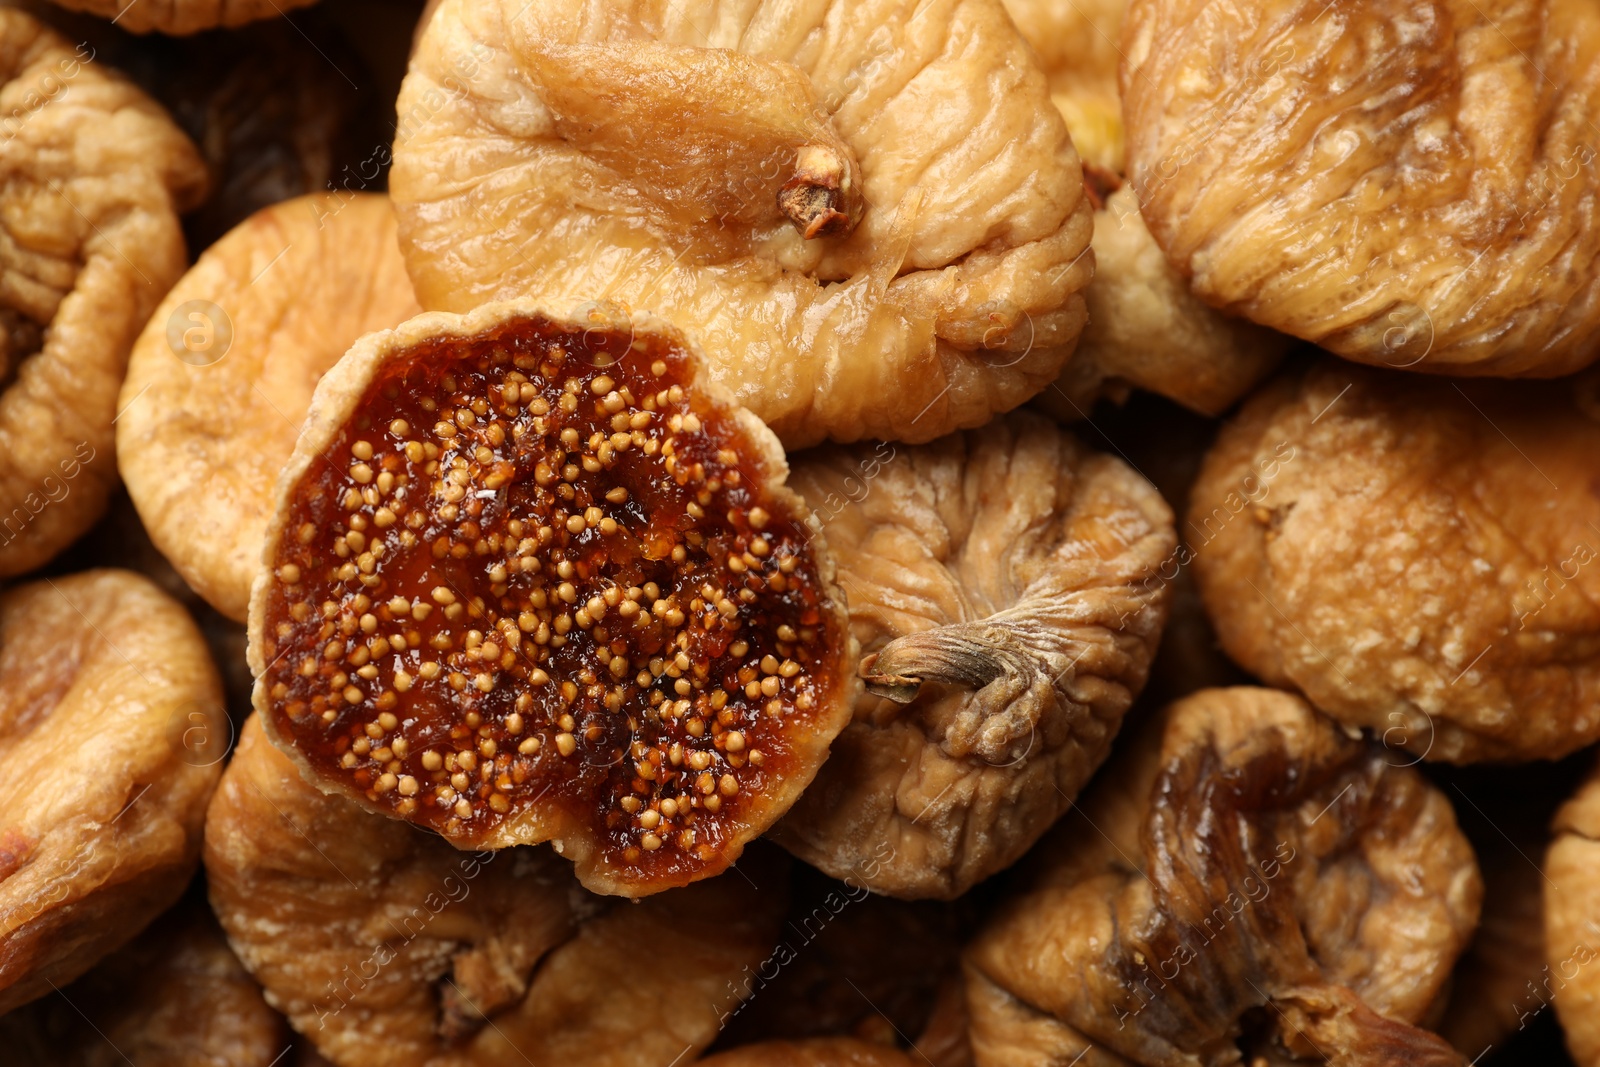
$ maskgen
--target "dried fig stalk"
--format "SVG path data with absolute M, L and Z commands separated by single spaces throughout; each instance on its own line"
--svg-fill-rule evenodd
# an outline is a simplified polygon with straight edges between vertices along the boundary
M 544 847 L 471 854 L 317 789 L 263 736 L 258 715 L 249 721 L 206 821 L 206 867 L 212 902 L 233 946 L 274 1005 L 337 1067 L 490 1067 L 508 1062 L 570 1063 L 596 1067 L 660 1067 L 678 1056 L 690 1060 L 715 1039 L 721 1019 L 736 1011 L 775 939 L 786 903 L 783 873 L 755 864 L 745 873 L 654 896 L 636 906 L 589 895 L 576 885 L 569 866 Z
M 1331 8 L 1320 0 L 1133 0 L 1121 34 L 1129 174 L 1154 239 L 1204 301 L 1363 363 L 1448 374 L 1556 376 L 1581 368 L 1600 354 L 1600 205 L 1592 118 L 1600 101 L 1600 11 L 1582 0 L 1541 0 L 1483 5 L 1473 0 L 1355 0 Z
M 1033 888 L 999 914 L 968 952 L 968 988 L 978 1065 L 1065 1063 L 1093 1048 L 1110 1064 L 1282 1062 L 1466 1064 L 1443 1040 L 1413 1025 L 1435 1004 L 1477 920 L 1482 888 L 1470 847 L 1456 826 L 1448 801 L 1413 770 L 1389 763 L 1386 749 L 1352 739 L 1293 696 L 1268 689 L 1205 690 L 1176 703 L 1109 767 L 1076 819 L 1040 848 Z
M 402 93 L 392 181 L 403 247 L 423 307 L 464 312 L 488 300 L 527 296 L 551 305 L 592 295 L 660 314 L 704 341 L 714 377 L 790 446 L 874 437 L 926 441 L 1017 406 L 1053 381 L 1084 323 L 1081 291 L 1092 273 L 1091 226 L 1078 161 L 1031 56 L 997 0 L 864 0 L 828 7 L 772 0 L 736 8 L 612 0 L 590 7 L 559 0 L 443 0 L 419 40 Z
M 810 781 L 850 712 L 853 647 L 824 546 L 802 523 L 800 499 L 782 485 L 787 464 L 769 431 L 704 380 L 700 358 L 677 333 L 649 318 L 625 328 L 559 320 L 530 305 L 490 305 L 469 316 L 429 315 L 361 341 L 319 384 L 310 416 L 283 477 L 250 610 L 250 655 L 263 725 L 314 781 L 369 808 L 434 828 L 459 845 L 494 848 L 553 839 L 591 889 L 637 896 L 718 873 L 788 807 Z
M 188 613 L 147 580 L 128 572 L 107 570 L 19 585 L 0 595 L 0 764 L 7 772 L 0 776 L 0 1013 L 69 983 L 130 938 L 179 897 L 199 862 L 201 820 L 219 776 L 229 734 L 216 670 Z
M 155 304 L 184 268 L 186 256 L 176 213 L 198 202 L 207 180 L 195 148 L 157 105 L 122 77 L 93 62 L 93 48 L 73 45 L 20 10 L 0 9 L 0 299 L 0 456 L 0 577 L 18 575 L 45 562 L 95 523 L 116 480 L 113 444 L 118 391 L 134 339 Z
M 1318 708 L 1349 726 L 1366 728 L 1414 757 L 1455 762 L 1559 757 L 1600 739 L 1600 501 L 1591 487 L 1600 426 L 1571 384 L 1456 384 L 1329 361 L 1284 377 L 1256 395 L 1221 432 L 1193 489 L 1187 526 L 1197 582 L 1224 649 L 1246 669 L 1271 684 L 1299 690 Z
M 1161 570 L 1171 564 L 1176 541 L 1170 510 L 1153 487 L 1117 459 L 1092 453 L 1045 419 L 1021 414 L 924 446 L 833 447 L 800 460 L 793 480 L 827 531 L 864 659 L 860 668 L 869 690 L 816 782 L 780 827 L 779 840 L 808 862 L 832 874 L 893 895 L 952 897 L 1017 859 L 1063 811 L 1105 756 L 1125 710 L 1143 685 L 1166 616 L 1168 584 Z
M 260 566 L 263 536 L 274 505 L 272 484 L 290 456 L 318 380 L 362 334 L 394 326 L 419 312 L 396 245 L 394 220 L 386 197 L 367 194 L 321 194 L 293 199 L 260 211 L 208 249 L 167 295 L 136 342 L 123 392 L 117 430 L 119 468 L 151 538 L 190 585 L 225 616 L 245 620 L 252 582 Z

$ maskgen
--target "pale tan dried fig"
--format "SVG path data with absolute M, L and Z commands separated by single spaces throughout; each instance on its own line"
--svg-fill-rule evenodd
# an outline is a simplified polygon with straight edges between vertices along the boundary
M 218 678 L 203 639 L 183 608 L 139 576 L 108 569 L 20 585 L 0 595 L 0 763 L 7 771 L 0 779 L 0 1013 L 73 981 L 179 898 L 198 863 L 204 810 L 221 772 L 222 739 L 229 735 Z
M 113 451 L 118 392 L 133 342 L 155 304 L 184 269 L 186 257 L 176 212 L 199 201 L 206 175 L 193 146 L 154 102 L 119 75 L 92 61 L 93 49 L 74 45 L 23 12 L 0 8 L 0 390 L 0 576 L 17 575 L 44 563 L 94 523 L 117 479 Z
M 1131 0 L 1122 30 L 1122 85 L 1129 175 L 1155 242 L 1206 302 L 1363 363 L 1447 374 L 1553 376 L 1580 369 L 1600 352 L 1600 182 L 1593 121 L 1600 99 L 1600 9 L 1582 0 L 1360 0 L 1331 6 L 1311 0 Z
M 1482 887 L 1472 853 L 1446 798 L 1413 768 L 1395 766 L 1390 750 L 1351 737 L 1296 697 L 1273 689 L 1205 689 L 1172 705 L 1110 763 L 1074 817 L 1039 847 L 1030 886 L 1001 908 L 968 951 L 968 995 L 976 1062 L 982 1067 L 1061 1067 L 1087 1056 L 1104 1065 L 1197 1063 L 1466 1064 L 1442 1039 L 1414 1025 L 1441 1001 L 1450 971 L 1478 920 Z
M 395 241 L 395 223 L 386 197 L 370 194 L 315 194 L 263 209 L 211 247 L 167 295 L 136 342 L 123 390 L 117 432 L 119 468 L 151 538 L 195 590 L 230 619 L 245 620 L 277 477 L 290 456 L 319 379 L 361 335 L 397 325 L 419 312 Z
M 797 460 L 792 483 L 815 510 L 814 526 L 827 532 L 870 686 L 816 781 L 779 828 L 777 839 L 801 858 L 833 875 L 884 893 L 908 897 L 953 897 L 1016 860 L 1061 815 L 1108 753 L 1124 713 L 1142 687 L 1166 617 L 1168 585 L 1176 542 L 1170 509 L 1152 486 L 1117 458 L 1093 452 L 1038 415 L 1019 414 L 924 446 L 831 447 Z
M 1254 396 L 1218 436 L 1193 491 L 1186 530 L 1204 603 L 1227 653 L 1263 681 L 1301 691 L 1318 708 L 1349 726 L 1368 728 L 1388 745 L 1419 758 L 1458 762 L 1559 757 L 1600 739 L 1600 497 L 1594 475 L 1600 425 L 1571 384 L 1451 382 L 1327 361 L 1285 376 Z
M 584 1064 L 588 1067 L 660 1067 L 679 1056 L 689 1061 L 715 1039 L 722 1019 L 736 1010 L 778 933 L 784 906 L 783 873 L 754 865 L 755 883 L 738 873 L 632 904 L 588 895 L 574 882 L 571 866 L 544 846 L 474 854 L 313 787 L 251 718 L 207 818 L 206 865 L 212 902 L 236 952 L 291 1024 L 338 1067 L 461 1067 L 515 1062 Z
M 861 0 L 829 6 L 782 0 L 736 5 L 617 0 L 587 7 L 558 0 L 443 0 L 418 43 L 402 93 L 392 186 L 406 259 L 424 307 L 464 312 L 489 299 L 528 296 L 564 309 L 594 296 L 662 315 L 706 345 L 710 376 L 771 426 L 788 446 L 875 437 L 925 441 L 1020 405 L 1054 379 L 1083 326 L 1082 289 L 1092 273 L 1091 222 L 1076 155 L 1028 50 L 997 0 Z

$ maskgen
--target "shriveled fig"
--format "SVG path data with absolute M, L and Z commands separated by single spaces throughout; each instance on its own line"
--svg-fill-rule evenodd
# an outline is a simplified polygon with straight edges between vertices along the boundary
M 423 307 L 463 312 L 493 298 L 530 297 L 551 305 L 600 293 L 622 306 L 656 311 L 705 342 L 709 375 L 771 426 L 787 446 L 878 437 L 924 442 L 1022 404 L 1054 379 L 1084 324 L 1083 288 L 1093 271 L 1090 213 L 1076 156 L 1031 55 L 998 0 L 861 0 L 829 6 L 774 0 L 730 8 L 615 0 L 589 6 L 560 0 L 443 0 L 419 40 L 401 95 L 392 185 L 407 262 Z
M 240 621 L 246 617 L 252 581 L 260 567 L 262 540 L 274 503 L 275 479 L 289 458 L 318 380 L 361 335 L 397 325 L 419 312 L 399 254 L 392 211 L 383 196 L 316 194 L 263 209 L 207 250 L 165 298 L 136 342 L 123 392 L 117 431 L 119 468 L 151 538 L 190 585 L 223 614 Z
M 218 678 L 203 639 L 183 608 L 141 576 L 107 569 L 17 586 L 0 595 L 0 764 L 7 772 L 0 776 L 0 1013 L 73 981 L 178 899 L 199 862 L 201 826 L 229 735 Z
M 118 392 L 132 345 L 151 310 L 184 268 L 186 255 L 176 213 L 198 201 L 207 180 L 195 148 L 158 106 L 124 78 L 92 61 L 93 48 L 74 45 L 27 14 L 9 8 L 0 12 L 0 374 L 0 577 L 18 575 L 45 562 L 95 523 L 117 479 L 113 451 Z
M 924 446 L 832 447 L 798 460 L 792 482 L 814 508 L 814 526 L 826 530 L 857 637 L 868 689 L 814 784 L 780 826 L 777 839 L 799 857 L 833 875 L 900 897 L 953 897 L 1016 860 L 1060 816 L 1107 754 L 1123 715 L 1143 685 L 1166 617 L 1176 538 L 1170 509 L 1151 485 L 1116 457 L 1094 453 L 1041 416 L 1018 414 Z
M 1287 336 L 1212 309 L 1190 291 L 1188 279 L 1167 262 L 1142 219 L 1135 189 L 1126 182 L 1122 111 L 1117 82 L 1120 31 L 1126 0 L 1004 0 L 1021 33 L 1036 50 L 1049 83 L 1052 101 L 1061 113 L 1084 164 L 1085 179 L 1094 214 L 1095 277 L 1084 290 L 1088 319 L 1077 350 L 1052 387 L 1039 394 L 1036 404 L 1064 421 L 1084 420 L 1098 398 L 1124 398 L 1130 386 L 1156 392 L 1204 414 L 1216 415 L 1227 409 L 1272 370 L 1291 342 Z
M 693 1057 L 716 1037 L 721 1019 L 735 1011 L 777 935 L 785 903 L 783 871 L 762 868 L 658 895 L 636 905 L 594 896 L 578 888 L 569 865 L 543 846 L 482 853 L 466 852 L 306 783 L 291 760 L 267 741 L 256 716 L 249 721 L 207 818 L 206 867 L 212 902 L 236 952 L 291 1024 L 337 1067 L 462 1067 L 527 1061 L 617 1067 L 653 1067 Z
M 1455 375 L 1556 376 L 1584 367 L 1600 352 L 1600 177 L 1592 121 L 1600 101 L 1600 10 L 1584 0 L 1355 0 L 1332 7 L 1314 0 L 1132 0 L 1121 31 L 1122 85 L 1129 175 L 1155 242 L 1206 302 L 1363 363 Z
M 1271 684 L 1297 689 L 1320 709 L 1349 726 L 1366 728 L 1412 758 L 1457 762 L 1559 757 L 1600 739 L 1600 484 L 1593 477 L 1600 425 L 1582 390 L 1566 383 L 1455 383 L 1327 361 L 1287 375 L 1253 397 L 1217 438 L 1193 491 L 1187 525 L 1197 582 L 1224 649 L 1247 670 Z
M 967 952 L 968 994 L 974 1052 L 979 1066 L 1066 1064 L 1091 1053 L 1104 1065 L 1194 1063 L 1467 1064 L 1441 1038 L 1415 1026 L 1445 994 L 1449 971 L 1477 923 L 1482 887 L 1472 851 L 1456 824 L 1448 799 L 1412 768 L 1397 766 L 1391 750 L 1351 737 L 1295 696 L 1272 689 L 1204 689 L 1172 705 L 1109 765 L 1074 817 L 1035 852 L 1032 884 L 1004 906 Z
M 250 659 L 263 726 L 319 786 L 480 849 L 552 840 L 592 890 L 637 896 L 718 873 L 788 808 L 816 773 L 855 696 L 853 643 L 824 545 L 804 524 L 800 499 L 783 485 L 787 463 L 770 431 L 706 380 L 701 356 L 659 320 L 567 322 L 526 304 L 489 305 L 467 316 L 428 314 L 359 342 L 319 384 L 310 415 L 283 476 L 250 609 Z
M 194 895 L 152 924 L 139 937 L 105 959 L 75 983 L 0 1018 L 0 1041 L 5 1042 L 8 1063 L 20 1067 L 117 1067 L 131 1063 L 147 1067 L 274 1067 L 289 1045 L 289 1031 L 282 1017 L 268 1006 L 259 987 L 234 956 L 202 896 Z

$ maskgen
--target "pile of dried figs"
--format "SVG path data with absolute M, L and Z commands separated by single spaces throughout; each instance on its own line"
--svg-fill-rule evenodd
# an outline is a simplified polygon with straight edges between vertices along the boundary
M 1600 281 L 1600 8 L 1573 0 L 0 0 L 0 1062 L 27 1067 L 1226 1067 L 1600 1064 Z

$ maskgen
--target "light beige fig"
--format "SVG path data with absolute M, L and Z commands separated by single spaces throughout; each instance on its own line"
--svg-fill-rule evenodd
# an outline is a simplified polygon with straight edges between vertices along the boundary
M 1545 967 L 1525 992 L 1524 1006 L 1535 1014 L 1553 1002 L 1570 1054 L 1579 1067 L 1600 1065 L 1600 904 L 1600 775 L 1592 775 L 1558 812 L 1553 824 L 1554 838 L 1544 858 L 1543 898 Z
M 1092 273 L 1091 220 L 1078 160 L 1030 52 L 997 0 L 859 0 L 830 6 L 777 0 L 748 4 L 613 0 L 591 7 L 558 0 L 443 0 L 420 38 L 402 91 L 391 185 L 409 269 L 423 307 L 461 312 L 490 299 L 528 296 L 566 312 L 593 299 L 662 315 L 706 346 L 710 377 L 771 426 L 787 446 L 873 438 L 926 441 L 1017 406 L 1054 380 L 1084 324 L 1083 288 Z
M 1478 921 L 1482 887 L 1471 848 L 1458 828 L 1448 799 L 1413 768 L 1396 766 L 1391 750 L 1351 737 L 1296 697 L 1273 689 L 1237 688 L 1201 691 L 1170 706 L 1109 764 L 1076 814 L 1029 859 L 1036 869 L 1023 893 L 998 908 L 967 954 L 972 1043 L 978 1067 L 1063 1067 L 1087 1056 L 1108 1067 L 1186 1063 L 1467 1064 L 1441 1038 L 1415 1026 L 1444 996 L 1450 970 Z
M 1600 177 L 1592 119 L 1600 102 L 1600 10 L 1581 0 L 1359 0 L 1333 8 L 1291 0 L 1130 0 L 1120 39 L 1128 174 L 1155 242 L 1205 302 L 1367 364 L 1456 375 L 1555 376 L 1583 368 L 1600 352 Z
M 1600 423 L 1579 389 L 1567 383 L 1457 383 L 1327 361 L 1288 375 L 1258 393 L 1221 432 L 1194 487 L 1186 527 L 1203 601 L 1227 653 L 1264 682 L 1301 691 L 1317 707 L 1350 727 L 1362 727 L 1413 757 L 1454 762 L 1556 758 L 1600 739 L 1600 501 L 1593 475 Z
M 73 44 L 21 11 L 0 9 L 0 458 L 0 577 L 18 575 L 47 561 L 95 522 L 117 480 L 113 438 L 118 396 L 132 343 L 156 304 L 185 268 L 186 254 L 176 213 L 197 203 L 206 185 L 206 173 L 194 147 L 160 107 L 120 75 L 92 61 L 93 48 Z
M 854 721 L 834 743 L 832 757 L 779 829 L 778 840 L 807 863 L 880 892 L 904 897 L 953 897 L 1016 860 L 1064 811 L 1108 753 L 1124 713 L 1143 685 L 1167 614 L 1168 585 L 1176 544 L 1170 509 L 1152 486 L 1117 458 L 1095 453 L 1036 415 L 1018 414 L 928 445 L 833 446 L 797 460 L 792 484 L 808 501 L 835 557 L 870 691 L 856 702 Z
M 223 614 L 244 621 L 279 471 L 289 459 L 318 381 L 362 334 L 394 327 L 419 312 L 396 244 L 394 219 L 386 197 L 370 194 L 314 194 L 261 210 L 206 251 L 165 298 L 136 342 L 122 393 L 123 415 L 117 423 L 117 462 L 150 537 L 190 585 Z

